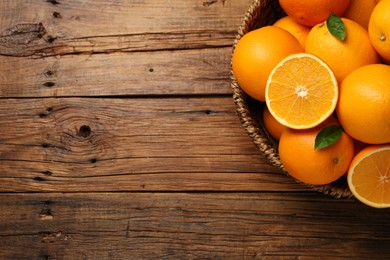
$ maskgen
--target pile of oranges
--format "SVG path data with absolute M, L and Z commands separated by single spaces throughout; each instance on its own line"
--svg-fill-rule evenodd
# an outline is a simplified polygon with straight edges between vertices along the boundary
M 239 40 L 234 50 L 232 60 L 232 68 L 235 79 L 243 91 L 253 98 L 264 103 L 263 119 L 265 127 L 273 138 L 278 142 L 280 159 L 288 173 L 299 181 L 314 185 L 329 184 L 343 177 L 347 178 L 349 188 L 357 199 L 370 206 L 380 208 L 390 207 L 390 0 L 279 0 L 280 5 L 287 15 L 271 25 L 250 31 Z

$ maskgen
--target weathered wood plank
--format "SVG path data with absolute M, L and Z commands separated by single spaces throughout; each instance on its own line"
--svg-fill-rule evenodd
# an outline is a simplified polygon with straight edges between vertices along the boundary
M 353 200 L 333 199 L 318 194 L 226 193 L 200 193 L 196 194 L 180 193 L 86 193 L 65 194 L 55 193 L 53 194 L 2 194 L 0 202 L 0 258 L 5 259 L 209 259 L 316 259 L 387 259 L 390 253 L 390 210 L 375 210 Z
M 0 36 L 0 55 L 4 56 L 42 58 L 51 56 L 72 55 L 77 55 L 108 54 L 118 52 L 125 53 L 129 52 L 162 51 L 209 48 L 224 47 L 231 47 L 237 30 L 225 31 L 205 30 L 170 32 L 151 32 L 127 34 L 95 36 L 88 36 L 76 38 L 55 38 L 48 34 L 46 30 L 40 22 L 39 24 L 21 24 L 11 28 L 6 29 Z
M 1 161 L 0 188 L 2 192 L 12 192 L 35 191 L 45 192 L 110 191 L 231 191 L 269 191 L 273 192 L 300 191 L 309 191 L 311 190 L 269 167 L 264 160 L 259 160 L 253 156 L 252 162 L 244 155 L 242 160 L 224 156 L 218 157 L 213 156 L 209 158 L 157 158 L 113 160 L 95 165 L 76 165 L 69 163 L 65 164 L 52 162 L 48 163 L 12 161 Z M 254 168 L 258 165 L 257 172 L 245 172 L 245 168 Z M 245 165 L 251 163 L 251 167 Z
M 58 99 L 4 99 L 0 104 L 0 191 L 81 191 L 166 190 L 302 190 L 306 189 L 281 173 L 269 163 L 248 138 L 235 113 L 234 105 L 230 98 L 215 98 L 123 99 L 66 98 Z
M 20 57 L 10 57 L 0 56 L 0 97 L 10 98 L 15 97 L 52 97 L 75 96 L 146 95 L 179 95 L 214 94 L 231 94 L 229 74 L 230 70 L 231 47 L 228 48 L 204 49 L 180 51 L 117 53 L 102 55 L 74 55 L 36 59 Z
M 10 153 L 2 153 L 2 159 L 13 159 L 28 160 L 39 150 L 47 151 L 34 158 L 35 160 L 77 163 L 89 163 L 93 158 L 96 162 L 115 158 L 144 157 L 156 157 L 160 156 L 169 157 L 182 156 L 184 151 L 187 157 L 240 154 L 238 155 L 251 154 L 253 144 L 248 140 L 235 112 L 233 101 L 228 97 L 205 98 L 132 98 L 128 99 L 116 98 L 97 99 L 93 98 L 5 99 L 0 104 L 0 117 L 1 134 L 0 139 L 3 148 L 9 146 Z M 234 146 L 241 142 L 245 145 L 232 150 Z M 25 147 L 21 150 L 13 147 L 18 145 Z M 23 155 L 23 150 L 30 152 Z
M 0 6 L 3 14 L 0 18 L 0 97 L 34 97 L 112 95 L 194 94 L 230 94 L 229 81 L 229 65 L 232 45 L 235 34 L 251 1 L 187 1 L 173 0 L 168 2 L 164 0 L 144 1 L 89 1 L 82 1 L 48 1 L 1 1 Z M 31 56 L 39 59 L 14 58 L 16 56 Z M 190 50 L 189 53 L 176 50 Z M 212 50 L 202 50 L 211 46 Z
M 52 1 L 20 0 L 5 0 L 0 2 L 0 8 L 3 14 L 0 18 L 0 32 L 20 24 L 42 24 L 48 35 L 56 39 L 70 39 L 74 38 L 117 35 L 170 32 L 182 32 L 200 30 L 227 31 L 231 32 L 237 29 L 241 22 L 252 0 L 219 0 L 215 1 L 199 0 L 184 1 L 180 0 L 139 0 L 135 1 L 121 0 L 86 0 L 80 1 L 76 0 L 56 1 L 60 4 L 52 4 Z

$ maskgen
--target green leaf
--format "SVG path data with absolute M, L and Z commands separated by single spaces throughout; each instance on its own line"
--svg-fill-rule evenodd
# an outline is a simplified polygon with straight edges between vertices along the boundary
M 327 27 L 331 34 L 342 41 L 344 41 L 346 37 L 346 30 L 343 22 L 341 18 L 338 16 L 332 13 L 331 13 L 327 20 Z
M 318 150 L 329 146 L 335 143 L 339 140 L 341 136 L 343 131 L 340 125 L 331 125 L 322 129 L 317 135 L 315 141 L 315 150 Z

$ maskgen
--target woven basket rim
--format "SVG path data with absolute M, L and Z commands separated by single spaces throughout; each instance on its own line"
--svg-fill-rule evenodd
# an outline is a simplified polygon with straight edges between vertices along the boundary
M 233 98 L 236 108 L 236 112 L 242 125 L 250 138 L 256 146 L 264 155 L 272 165 L 278 168 L 288 176 L 289 176 L 280 160 L 276 144 L 265 129 L 261 121 L 253 117 L 248 104 L 248 100 L 251 99 L 239 86 L 234 76 L 232 69 L 232 64 L 230 61 L 230 73 L 231 87 L 233 94 Z M 262 14 L 263 10 L 278 10 L 282 12 L 277 0 L 254 0 L 247 11 L 241 25 L 238 30 L 232 47 L 232 55 L 238 42 L 244 34 L 252 30 L 267 25 L 265 24 L 261 24 L 257 26 L 256 21 Z M 318 192 L 329 195 L 336 198 L 353 198 L 353 195 L 347 186 L 341 186 L 333 183 L 324 185 L 314 185 L 306 184 L 296 180 L 298 182 Z M 269 24 L 273 23 L 272 18 Z M 265 15 L 270 14 L 267 11 Z M 279 17 L 271 17 L 274 19 Z

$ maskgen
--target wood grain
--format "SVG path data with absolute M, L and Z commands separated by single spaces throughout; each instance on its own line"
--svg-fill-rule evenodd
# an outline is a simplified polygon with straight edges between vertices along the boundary
M 0 97 L 6 98 L 19 97 L 42 97 L 87 96 L 135 96 L 168 95 L 200 95 L 231 94 L 230 83 L 230 69 L 231 48 L 203 49 L 154 52 L 118 53 L 94 55 L 77 55 L 57 56 L 38 59 L 0 56 Z
M 225 193 L 201 193 L 197 194 L 179 193 L 86 193 L 65 194 L 56 193 L 52 194 L 2 194 L 3 198 L 0 202 L 0 258 L 5 259 L 127 259 L 130 255 L 132 259 L 318 259 L 318 255 L 324 259 L 387 259 L 390 253 L 390 223 L 389 210 L 378 211 L 351 200 L 335 200 L 319 194 Z M 11 248 L 24 247 L 23 252 Z
M 41 23 L 46 28 L 47 34 L 57 39 L 69 39 L 90 36 L 102 36 L 153 33 L 197 31 L 209 30 L 218 31 L 234 31 L 242 21 L 245 14 L 252 0 L 219 0 L 215 1 L 201 0 L 191 0 L 187 1 L 175 0 L 138 0 L 134 1 L 122 0 L 85 0 L 81 1 L 75 0 L 57 0 L 58 4 L 54 4 L 50 1 L 21 0 L 7 1 L 1 1 L 1 9 L 3 14 L 0 19 L 0 29 L 4 30 L 18 24 L 35 23 Z
M 4 99 L 0 104 L 0 163 L 0 190 L 5 191 L 81 191 L 160 190 L 269 190 L 269 183 L 274 183 L 273 190 L 305 190 L 301 184 L 291 185 L 295 182 L 274 168 L 255 147 L 246 134 L 235 113 L 233 102 L 230 97 L 221 98 L 165 98 L 137 99 L 107 98 L 103 99 L 85 98 L 37 99 Z
M 229 65 L 233 40 L 250 1 L 189 1 L 171 0 L 168 4 L 165 0 L 143 1 L 103 1 L 57 1 L 55 5 L 50 1 L 7 1 L 0 3 L 0 7 L 4 14 L 0 19 L 0 97 L 34 97 L 132 95 L 201 94 L 229 94 Z

